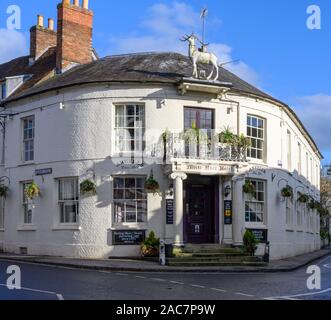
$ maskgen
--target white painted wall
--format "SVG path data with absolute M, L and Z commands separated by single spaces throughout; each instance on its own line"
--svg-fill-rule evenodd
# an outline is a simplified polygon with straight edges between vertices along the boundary
M 12 112 L 20 114 L 7 122 L 7 133 L 4 174 L 11 178 L 11 193 L 6 202 L 5 231 L 0 233 L 0 244 L 7 252 L 19 252 L 19 247 L 27 247 L 30 254 L 96 258 L 103 258 L 111 256 L 129 256 L 139 254 L 139 248 L 134 246 L 111 246 L 110 230 L 128 228 L 154 230 L 160 238 L 174 234 L 173 226 L 165 226 L 165 206 L 161 196 L 148 195 L 148 224 L 115 226 L 112 221 L 112 176 L 119 174 L 139 175 L 148 176 L 152 167 L 148 166 L 138 170 L 126 170 L 116 167 L 117 162 L 114 157 L 114 103 L 144 103 L 146 112 L 146 129 L 183 129 L 184 106 L 215 109 L 215 128 L 220 131 L 227 126 L 246 134 L 246 114 L 261 116 L 267 120 L 267 146 L 266 163 L 255 161 L 249 166 L 264 166 L 267 170 L 266 176 L 261 178 L 268 180 L 267 221 L 271 244 L 271 254 L 273 259 L 294 255 L 318 249 L 319 235 L 308 231 L 288 230 L 285 225 L 285 211 L 283 205 L 278 199 L 279 187 L 270 181 L 271 173 L 276 173 L 278 177 L 285 176 L 294 188 L 299 184 L 309 187 L 311 193 L 318 199 L 318 178 L 314 186 L 307 180 L 294 173 L 293 177 L 287 172 L 278 168 L 278 162 L 282 161 L 286 170 L 286 129 L 293 131 L 293 147 L 299 140 L 303 147 L 303 155 L 307 152 L 319 166 L 319 160 L 298 128 L 279 106 L 266 102 L 234 95 L 228 97 L 240 103 L 239 129 L 237 126 L 237 109 L 234 103 L 203 97 L 178 95 L 176 89 L 171 86 L 157 87 L 133 85 L 85 86 L 63 90 L 58 93 L 52 92 L 13 103 Z M 55 179 L 63 177 L 79 177 L 81 181 L 88 177 L 90 169 L 94 170 L 98 187 L 97 197 L 82 198 L 80 204 L 80 224 L 76 227 L 66 228 L 59 225 L 59 215 L 57 201 L 57 188 Z M 27 228 L 23 226 L 22 193 L 20 182 L 34 179 L 42 188 L 42 196 L 38 201 L 34 214 L 34 226 Z M 23 164 L 21 154 L 22 148 L 21 119 L 34 114 L 36 126 L 35 151 L 35 161 L 31 164 Z M 170 182 L 164 174 L 162 166 L 153 166 L 155 178 L 160 182 L 162 190 L 166 190 Z M 35 169 L 53 168 L 53 174 L 42 177 L 34 177 Z M 295 168 L 295 150 L 292 151 L 293 168 Z M 64 105 L 64 109 L 60 110 L 59 105 L 61 101 Z M 243 229 L 248 226 L 243 223 L 239 228 Z M 164 106 L 159 102 L 165 99 Z M 156 143 L 157 137 L 150 143 Z

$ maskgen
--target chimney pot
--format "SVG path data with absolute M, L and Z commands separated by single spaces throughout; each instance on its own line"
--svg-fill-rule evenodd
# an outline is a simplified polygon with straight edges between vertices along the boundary
M 63 4 L 70 5 L 70 0 L 63 0 Z
M 88 9 L 88 5 L 89 1 L 87 0 L 83 0 L 83 7 L 84 9 Z
M 50 18 L 48 20 L 48 29 L 54 31 L 54 19 Z
M 44 17 L 42 15 L 38 15 L 37 18 L 37 26 L 43 27 L 44 25 Z
M 74 4 L 75 6 L 79 6 L 79 0 L 74 0 Z

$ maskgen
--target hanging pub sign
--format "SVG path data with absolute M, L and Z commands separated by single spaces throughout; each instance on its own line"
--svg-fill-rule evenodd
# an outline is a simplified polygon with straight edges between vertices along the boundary
M 232 209 L 232 201 L 228 200 L 227 200 L 225 201 L 224 202 L 224 224 L 227 225 L 231 225 L 232 223 L 232 218 L 233 214 Z
M 173 225 L 174 223 L 174 200 L 172 199 L 167 199 L 166 202 L 166 224 L 169 225 Z
M 249 230 L 254 234 L 256 238 L 259 242 L 260 243 L 267 243 L 268 239 L 268 230 L 266 229 L 247 229 Z
M 113 245 L 140 245 L 145 239 L 146 234 L 145 230 L 116 230 L 112 231 L 113 237 L 112 241 Z

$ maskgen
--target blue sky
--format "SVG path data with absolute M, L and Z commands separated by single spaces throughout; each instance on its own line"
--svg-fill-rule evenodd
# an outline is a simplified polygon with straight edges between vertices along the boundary
M 329 139 L 331 123 L 331 40 L 331 0 L 233 0 L 229 1 L 221 0 L 166 1 L 144 0 L 135 1 L 129 0 L 116 1 L 90 0 L 90 7 L 95 11 L 94 30 L 94 46 L 101 56 L 112 54 L 142 51 L 178 51 L 185 52 L 186 47 L 177 40 L 185 33 L 195 32 L 201 34 L 201 25 L 198 12 L 205 6 L 210 10 L 207 22 L 207 40 L 222 62 L 238 59 L 241 61 L 227 67 L 232 71 L 279 99 L 291 105 L 296 111 L 318 144 L 328 161 L 331 161 L 331 143 Z M 56 6 L 59 0 L 10 0 L 0 0 L 0 63 L 27 52 L 29 28 L 36 23 L 36 14 L 56 18 Z M 7 6 L 17 4 L 22 9 L 22 29 L 18 32 L 10 32 L 6 31 Z M 318 5 L 322 14 L 321 18 L 322 24 L 321 30 L 309 30 L 306 25 L 308 15 L 306 11 L 308 6 L 313 4 Z

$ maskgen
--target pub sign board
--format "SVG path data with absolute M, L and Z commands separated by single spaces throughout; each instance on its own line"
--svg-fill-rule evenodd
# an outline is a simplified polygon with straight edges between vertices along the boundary
M 36 169 L 35 171 L 35 175 L 38 176 L 51 175 L 53 173 L 53 169 L 51 168 L 47 168 L 45 169 Z
M 232 223 L 233 210 L 232 209 L 232 201 L 228 200 L 224 201 L 224 224 L 227 225 L 231 225 Z
M 146 235 L 146 231 L 144 230 L 116 230 L 112 231 L 112 244 L 115 245 L 141 245 L 141 244 L 145 239 Z
M 260 243 L 267 243 L 268 241 L 268 230 L 266 229 L 247 229 L 250 231 L 254 234 L 256 238 L 259 242 Z
M 174 223 L 174 200 L 172 199 L 167 199 L 166 202 L 166 224 L 169 225 L 173 225 Z

